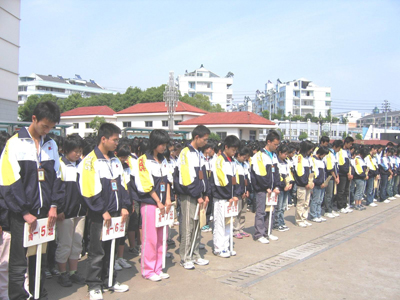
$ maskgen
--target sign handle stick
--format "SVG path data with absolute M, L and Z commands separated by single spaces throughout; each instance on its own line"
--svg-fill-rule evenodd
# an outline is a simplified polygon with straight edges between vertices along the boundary
M 108 283 L 109 287 L 112 287 L 113 285 L 113 279 L 114 267 L 115 243 L 115 239 L 112 239 L 111 244 L 110 262 L 109 271 L 109 278 Z
M 163 246 L 162 244 L 163 249 L 162 256 L 163 254 L 162 262 L 162 266 L 163 270 L 165 268 L 166 258 L 166 227 L 168 226 L 163 226 Z
M 41 272 L 41 268 L 42 252 L 42 244 L 38 244 L 37 246 L 36 257 L 36 267 L 35 278 L 35 282 L 34 299 L 39 299 L 40 291 Z
M 233 250 L 233 218 L 231 215 L 230 220 L 230 251 L 232 254 Z
M 198 220 L 196 224 L 196 228 L 195 233 L 194 235 L 192 244 L 190 252 L 190 257 L 192 257 L 193 253 L 196 240 L 199 228 L 200 223 L 199 220 Z
M 268 232 L 268 237 L 271 233 L 271 226 L 273 211 L 274 208 L 272 204 L 270 207 L 269 215 L 269 219 Z

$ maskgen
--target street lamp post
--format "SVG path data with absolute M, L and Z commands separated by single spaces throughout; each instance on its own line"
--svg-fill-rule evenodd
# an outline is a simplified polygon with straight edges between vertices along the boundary
M 170 72 L 169 75 L 169 83 L 165 88 L 165 90 L 163 94 L 163 101 L 165 101 L 165 106 L 167 107 L 168 115 L 168 121 L 169 133 L 171 136 L 174 132 L 174 115 L 177 105 L 179 101 L 179 92 L 175 85 L 174 80 L 174 72 Z
M 288 112 L 289 120 L 289 142 L 291 142 L 291 119 L 292 115 L 291 112 Z

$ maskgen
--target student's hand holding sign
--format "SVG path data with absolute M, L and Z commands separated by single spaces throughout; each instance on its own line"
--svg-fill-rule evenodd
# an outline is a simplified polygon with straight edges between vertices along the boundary
M 166 208 L 166 214 L 168 214 L 171 208 L 172 204 L 170 199 L 167 199 L 165 204 Z
M 122 217 L 121 222 L 122 224 L 126 224 L 125 223 L 129 217 L 129 211 L 127 209 L 123 208 L 121 211 L 121 217 Z
M 108 229 L 110 228 L 111 224 L 111 217 L 108 211 L 107 211 L 102 215 L 105 222 L 104 223 L 105 227 Z
M 48 228 L 49 228 L 53 227 L 57 219 L 57 207 L 51 207 L 48 213 Z
M 37 218 L 31 214 L 29 213 L 28 213 L 23 216 L 23 217 L 26 223 L 27 222 L 29 225 L 29 232 L 31 235 L 36 228 L 37 226 Z

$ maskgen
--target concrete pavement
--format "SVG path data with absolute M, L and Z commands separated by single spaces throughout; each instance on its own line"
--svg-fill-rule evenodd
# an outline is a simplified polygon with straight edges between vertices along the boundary
M 155 283 L 143 279 L 140 274 L 140 257 L 133 257 L 127 252 L 126 257 L 133 267 L 118 272 L 118 281 L 130 285 L 130 291 L 125 293 L 104 293 L 104 299 L 218 299 L 222 297 L 233 299 L 400 299 L 400 260 L 396 257 L 400 244 L 400 197 L 388 204 L 379 203 L 378 207 L 370 208 L 364 211 L 355 211 L 327 221 L 307 228 L 294 227 L 294 207 L 285 213 L 286 224 L 291 229 L 286 232 L 273 232 L 279 237 L 279 241 L 272 241 L 267 246 L 246 238 L 239 240 L 235 239 L 235 248 L 238 256 L 225 259 L 212 255 L 212 233 L 202 233 L 202 242 L 206 244 L 206 249 L 200 252 L 210 261 L 210 265 L 201 267 L 197 266 L 195 270 L 186 270 L 179 266 L 178 246 L 168 251 L 173 254 L 173 258 L 168 258 L 166 271 L 171 275 L 170 279 Z M 46 281 L 46 288 L 49 292 L 51 299 L 88 299 L 87 287 L 61 288 L 54 278 Z M 254 213 L 246 212 L 246 231 L 253 234 Z M 84 273 L 86 261 L 82 260 L 79 264 L 79 272 Z M 177 234 L 174 229 L 174 240 Z

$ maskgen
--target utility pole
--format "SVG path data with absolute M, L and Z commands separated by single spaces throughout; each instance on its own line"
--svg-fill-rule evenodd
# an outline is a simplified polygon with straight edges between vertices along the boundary
M 170 72 L 169 75 L 169 83 L 165 88 L 165 90 L 163 94 L 163 100 L 165 101 L 165 105 L 167 108 L 169 118 L 168 119 L 169 134 L 173 136 L 174 130 L 174 115 L 176 108 L 177 105 L 179 101 L 179 92 L 175 85 L 174 78 L 174 72 Z
M 383 109 L 385 113 L 385 117 L 384 132 L 385 134 L 387 131 L 387 118 L 388 112 L 390 112 L 391 111 L 390 106 L 390 104 L 388 100 L 384 100 L 384 102 L 382 104 L 382 109 Z
M 290 111 L 288 112 L 289 120 L 289 142 L 293 141 L 291 139 L 291 119 L 292 115 Z

